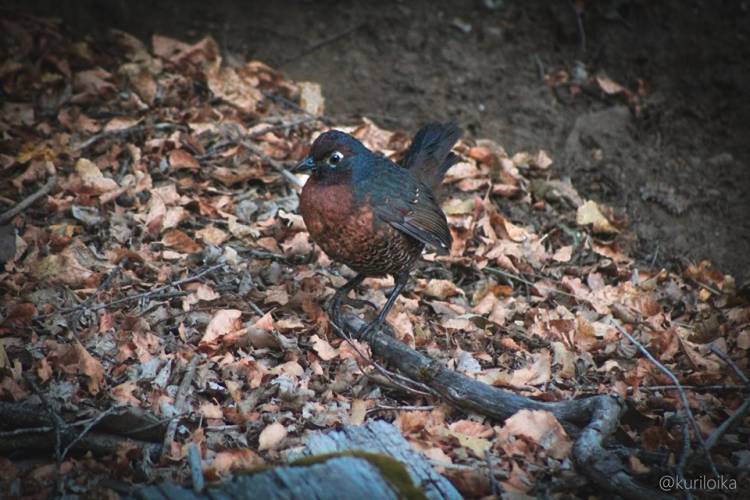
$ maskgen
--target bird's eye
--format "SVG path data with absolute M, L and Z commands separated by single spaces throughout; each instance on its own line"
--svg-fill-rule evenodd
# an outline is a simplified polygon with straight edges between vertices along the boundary
M 335 152 L 331 153 L 328 159 L 328 164 L 332 166 L 334 166 L 338 164 L 343 158 L 343 154 L 342 153 L 338 151 L 333 151 Z

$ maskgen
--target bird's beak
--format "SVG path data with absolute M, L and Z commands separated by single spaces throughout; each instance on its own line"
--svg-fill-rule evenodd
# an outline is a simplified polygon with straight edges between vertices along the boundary
M 312 156 L 308 156 L 295 166 L 292 170 L 293 173 L 302 173 L 311 170 L 315 167 L 315 162 Z

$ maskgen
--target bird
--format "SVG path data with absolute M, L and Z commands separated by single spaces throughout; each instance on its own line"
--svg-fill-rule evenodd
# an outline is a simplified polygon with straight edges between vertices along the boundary
M 400 164 L 370 150 L 353 136 L 338 130 L 328 130 L 315 139 L 307 156 L 293 169 L 293 173 L 310 173 L 300 195 L 299 210 L 312 240 L 331 258 L 346 265 L 355 271 L 356 275 L 336 291 L 329 307 L 330 319 L 340 328 L 340 309 L 343 304 L 359 307 L 367 305 L 377 308 L 371 302 L 349 299 L 347 295 L 367 277 L 393 275 L 395 284 L 385 304 L 374 320 L 364 326 L 358 333 L 359 338 L 370 340 L 385 320 L 390 310 L 408 282 L 410 273 L 427 245 L 443 256 L 449 253 L 452 240 L 446 217 L 439 204 L 439 190 L 446 171 L 460 159 L 451 150 L 463 133 L 455 122 L 426 124 L 415 135 Z

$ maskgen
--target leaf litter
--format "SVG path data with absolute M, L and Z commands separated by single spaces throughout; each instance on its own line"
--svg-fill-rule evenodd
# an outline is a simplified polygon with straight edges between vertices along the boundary
M 192 44 L 157 35 L 148 44 L 117 30 L 102 40 L 75 40 L 61 24 L 24 16 L 4 23 L 21 43 L 10 48 L 1 70 L 5 102 L 2 116 L 3 200 L 22 200 L 52 176 L 60 178 L 54 190 L 12 219 L 15 251 L 2 270 L 0 341 L 0 402 L 40 404 L 40 392 L 56 414 L 69 424 L 121 404 L 169 421 L 180 417 L 168 454 L 155 464 L 128 455 L 127 440 L 103 455 L 72 453 L 59 463 L 44 454 L 20 468 L 15 457 L 3 458 L 2 486 L 27 495 L 62 488 L 107 492 L 105 477 L 133 483 L 190 480 L 184 464 L 189 444 L 198 444 L 207 478 L 214 480 L 267 463 L 281 463 L 307 432 L 382 418 L 391 422 L 469 497 L 491 494 L 489 466 L 506 491 L 534 495 L 556 478 L 572 483 L 571 438 L 551 413 L 524 410 L 502 423 L 453 409 L 438 400 L 405 392 L 379 376 L 363 343 L 342 341 L 329 323 L 323 304 L 352 272 L 331 262 L 310 240 L 298 215 L 296 190 L 274 164 L 289 165 L 302 158 L 311 139 L 323 129 L 324 102 L 318 84 L 291 81 L 259 61 L 227 66 L 211 37 Z M 455 148 L 462 159 L 446 174 L 444 207 L 455 243 L 447 257 L 426 254 L 412 287 L 399 299 L 387 320 L 399 339 L 473 378 L 543 400 L 562 400 L 600 393 L 626 397 L 631 408 L 620 428 L 630 448 L 654 453 L 630 461 L 631 472 L 648 480 L 680 458 L 683 434 L 671 424 L 683 404 L 671 381 L 619 334 L 612 321 L 623 325 L 690 390 L 688 402 L 706 439 L 748 398 L 733 370 L 715 351 L 725 353 L 741 371 L 748 372 L 750 309 L 731 278 L 702 261 L 678 270 L 652 269 L 631 258 L 626 216 L 592 200 L 583 200 L 570 182 L 553 178 L 553 160 L 545 151 L 508 153 L 493 140 L 464 140 Z M 338 126 L 394 160 L 408 147 L 408 134 L 388 131 L 363 118 L 359 123 Z M 716 463 L 747 476 L 748 451 L 748 419 L 744 419 L 711 450 Z M 382 307 L 392 278 L 367 279 L 359 296 Z M 595 80 L 606 94 L 624 94 L 633 104 L 636 96 L 602 75 Z M 195 372 L 178 409 L 183 373 L 195 357 Z

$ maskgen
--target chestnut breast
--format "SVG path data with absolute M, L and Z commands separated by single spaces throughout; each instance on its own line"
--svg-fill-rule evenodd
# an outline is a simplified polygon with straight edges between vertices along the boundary
M 347 183 L 326 184 L 312 175 L 303 188 L 300 198 L 300 211 L 309 233 L 314 241 L 333 259 L 347 265 L 358 272 L 374 276 L 397 272 L 412 265 L 421 253 L 422 244 L 397 230 L 388 224 L 378 220 L 366 200 L 358 203 L 353 194 L 351 185 Z

